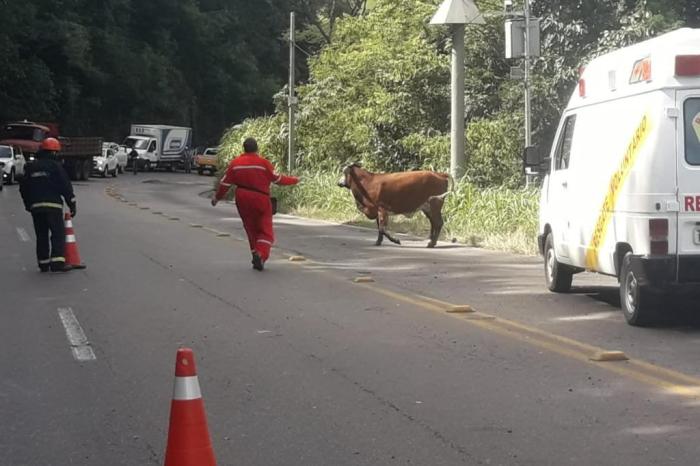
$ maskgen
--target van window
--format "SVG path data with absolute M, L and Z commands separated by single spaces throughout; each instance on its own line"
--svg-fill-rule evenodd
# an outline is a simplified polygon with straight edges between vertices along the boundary
M 148 152 L 155 152 L 156 150 L 156 142 L 154 141 L 152 141 L 148 150 Z
M 700 98 L 691 98 L 685 101 L 684 108 L 685 157 L 686 161 L 692 165 L 700 165 Z
M 555 170 L 568 169 L 575 124 L 576 115 L 573 115 L 566 118 L 557 146 L 557 151 L 555 155 Z

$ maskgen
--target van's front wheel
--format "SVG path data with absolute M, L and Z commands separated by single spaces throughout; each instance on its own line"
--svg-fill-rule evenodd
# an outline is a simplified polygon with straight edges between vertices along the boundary
M 565 293 L 570 291 L 573 275 L 573 271 L 564 264 L 562 264 L 557 261 L 553 243 L 553 238 L 551 232 L 546 237 L 544 252 L 544 264 L 546 284 L 548 289 L 553 292 Z
M 646 287 L 641 285 L 631 266 L 632 253 L 628 252 L 623 258 L 619 280 L 620 280 L 620 294 L 621 308 L 624 316 L 628 324 L 635 326 L 646 326 L 653 323 L 656 316 L 654 294 Z

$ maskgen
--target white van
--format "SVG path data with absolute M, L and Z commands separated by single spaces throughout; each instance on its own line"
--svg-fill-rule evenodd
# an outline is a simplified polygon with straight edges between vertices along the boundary
M 661 306 L 661 295 L 686 288 L 700 288 L 700 29 L 680 29 L 653 39 L 600 56 L 587 65 L 563 115 L 548 158 L 532 147 L 525 150 L 525 165 L 545 173 L 541 192 L 539 248 L 544 257 L 546 285 L 552 292 L 568 292 L 573 274 L 586 270 L 619 277 L 622 310 L 628 323 L 639 326 L 652 323 Z

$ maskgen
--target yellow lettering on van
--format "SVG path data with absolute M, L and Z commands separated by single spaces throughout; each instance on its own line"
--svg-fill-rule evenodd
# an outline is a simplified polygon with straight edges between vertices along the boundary
M 643 145 L 650 132 L 651 124 L 649 115 L 645 115 L 635 131 L 629 145 L 626 150 L 619 169 L 613 174 L 610 180 L 606 196 L 604 200 L 590 241 L 586 251 L 586 268 L 590 270 L 597 270 L 598 266 L 598 256 L 600 248 L 603 245 L 610 221 L 615 208 L 616 202 L 623 185 L 626 180 Z

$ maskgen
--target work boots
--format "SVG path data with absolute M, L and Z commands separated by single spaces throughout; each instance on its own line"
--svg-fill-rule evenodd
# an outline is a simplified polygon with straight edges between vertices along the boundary
M 64 263 L 59 263 L 57 264 L 51 264 L 50 268 L 51 272 L 67 272 L 73 270 L 74 267 L 72 265 Z
M 264 267 L 264 263 L 262 259 L 258 253 L 253 251 L 252 256 L 252 262 L 254 270 L 263 271 Z

